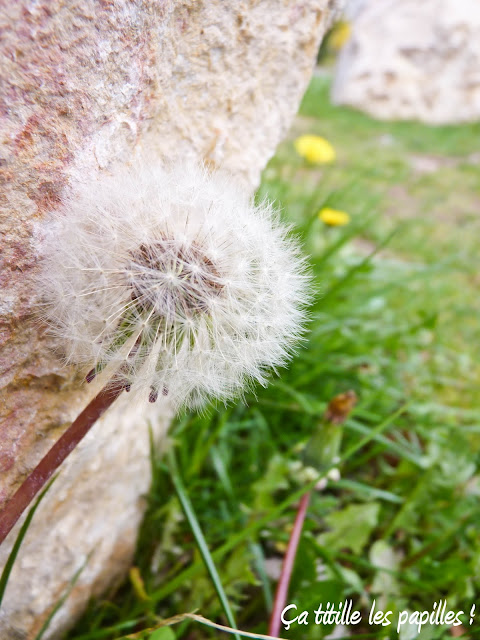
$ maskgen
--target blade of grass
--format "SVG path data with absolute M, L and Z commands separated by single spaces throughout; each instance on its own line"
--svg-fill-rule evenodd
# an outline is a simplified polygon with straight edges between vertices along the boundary
M 48 628 L 53 618 L 59 609 L 61 608 L 73 589 L 79 578 L 81 574 L 85 568 L 93 552 L 90 552 L 87 557 L 85 561 L 80 568 L 76 571 L 74 575 L 70 581 L 68 586 L 64 593 L 55 605 L 36 636 L 34 640 L 41 640 Z
M 389 244 L 392 238 L 397 232 L 395 229 L 394 231 L 381 241 L 371 253 L 358 263 L 351 267 L 342 278 L 332 285 L 325 293 L 322 297 L 322 304 L 325 304 L 326 299 L 330 297 L 334 293 L 335 293 L 348 284 L 355 276 L 359 272 L 372 261 L 372 260 L 383 248 Z
M 391 537 L 396 529 L 399 528 L 399 524 L 404 516 L 416 501 L 419 495 L 428 487 L 435 472 L 434 468 L 429 468 L 419 477 L 417 483 L 413 488 L 409 495 L 405 497 L 404 502 L 385 530 L 383 535 L 386 540 Z
M 43 498 L 50 488 L 57 477 L 56 474 L 48 483 L 42 491 L 29 511 L 27 516 L 19 531 L 0 578 L 0 607 L 2 602 L 9 577 L 19 550 L 35 513 Z
M 229 498 L 231 509 L 235 509 L 239 513 L 242 526 L 246 524 L 246 515 L 240 511 L 238 501 L 235 496 L 232 483 L 224 462 L 216 447 L 212 447 L 210 457 L 214 468 Z M 273 597 L 269 580 L 265 570 L 265 560 L 262 548 L 257 542 L 250 540 L 248 544 L 254 561 L 254 565 L 261 582 L 266 608 L 270 612 L 273 605 Z
M 398 417 L 407 409 L 409 403 L 406 403 L 373 429 L 358 442 L 351 446 L 341 457 L 339 464 L 341 464 L 350 458 L 360 449 L 371 441 L 376 440 L 379 435 Z
M 386 449 L 413 463 L 421 469 L 423 468 L 424 464 L 422 457 L 396 441 L 388 439 L 379 435 L 377 442 L 385 446 Z M 368 428 L 360 422 L 353 419 L 347 424 L 347 429 L 362 434 L 368 434 L 369 432 Z
M 472 520 L 478 521 L 479 510 L 475 509 L 466 514 L 462 518 L 446 531 L 436 536 L 428 543 L 424 545 L 412 555 L 404 559 L 401 565 L 403 569 L 412 566 L 427 555 L 428 553 L 441 544 L 448 541 L 452 538 L 459 535 Z
M 308 415 L 317 415 L 321 409 L 319 409 L 319 403 L 312 404 L 307 396 L 286 383 L 280 379 L 275 381 L 274 386 L 277 388 L 282 390 L 283 394 L 289 396 L 299 404 L 304 413 Z M 321 403 L 322 408 L 324 403 Z
M 186 491 L 177 469 L 173 450 L 169 452 L 170 470 L 173 485 L 182 508 L 191 528 L 204 563 L 206 567 L 218 596 L 224 612 L 230 626 L 235 629 L 237 628 L 234 616 L 222 585 L 219 575 L 205 539 Z M 236 640 L 240 640 L 240 636 L 235 633 Z
M 330 487 L 345 489 L 363 494 L 370 498 L 378 498 L 387 502 L 398 504 L 402 504 L 404 500 L 401 496 L 396 495 L 391 492 L 375 488 L 360 482 L 346 479 L 342 479 L 334 482 L 330 482 Z
M 199 470 L 207 457 L 208 457 L 211 448 L 217 439 L 219 434 L 222 430 L 230 415 L 230 410 L 226 410 L 223 414 L 217 417 L 216 424 L 214 428 L 208 436 L 205 443 L 195 448 L 195 452 L 192 460 L 189 461 L 188 472 L 188 478 L 191 478 L 198 474 Z

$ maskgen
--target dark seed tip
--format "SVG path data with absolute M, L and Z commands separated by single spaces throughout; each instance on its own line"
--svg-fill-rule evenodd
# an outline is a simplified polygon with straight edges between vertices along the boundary
M 158 397 L 158 391 L 152 388 L 149 395 L 149 401 L 150 403 L 154 403 L 157 401 Z
M 94 367 L 91 371 L 89 371 L 85 378 L 87 383 L 90 383 L 96 376 L 96 371 Z

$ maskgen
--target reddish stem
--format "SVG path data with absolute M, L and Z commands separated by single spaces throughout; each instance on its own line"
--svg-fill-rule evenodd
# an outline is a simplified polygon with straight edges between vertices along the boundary
M 115 400 L 123 390 L 123 386 L 119 385 L 114 387 L 110 386 L 104 387 L 80 414 L 60 438 L 47 453 L 22 484 L 0 512 L 0 544 L 2 543 L 21 515 L 28 506 L 37 493 L 45 484 L 66 458 L 105 411 Z
M 278 583 L 272 612 L 269 625 L 269 636 L 278 637 L 280 632 L 281 615 L 286 603 L 290 581 L 295 559 L 300 538 L 310 498 L 310 492 L 306 492 L 302 497 L 300 501 L 294 525 L 289 541 L 282 567 L 280 578 Z

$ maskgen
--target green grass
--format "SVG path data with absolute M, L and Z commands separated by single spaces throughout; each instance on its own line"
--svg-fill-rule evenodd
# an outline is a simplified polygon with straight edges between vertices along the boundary
M 393 627 L 372 627 L 365 623 L 373 598 L 385 610 L 431 610 L 434 602 L 447 598 L 450 609 L 468 611 L 478 600 L 480 581 L 480 474 L 480 414 L 477 394 L 480 382 L 476 245 L 480 229 L 477 151 L 480 125 L 435 128 L 413 123 L 380 123 L 349 109 L 330 106 L 327 78 L 313 78 L 292 131 L 266 169 L 258 196 L 277 200 L 311 256 L 317 291 L 308 339 L 290 367 L 246 403 L 209 410 L 204 416 L 180 416 L 172 430 L 179 479 L 196 515 L 239 628 L 265 634 L 275 584 L 268 572 L 282 558 L 294 517 L 294 502 L 305 486 L 306 470 L 299 465 L 299 447 L 318 427 L 330 398 L 352 388 L 360 400 L 345 425 L 339 465 L 342 479 L 313 494 L 290 588 L 290 601 L 311 612 L 322 602 L 352 599 L 365 621 L 351 630 L 355 637 L 398 638 Z M 153 481 L 135 560 L 143 585 L 126 582 L 113 598 L 93 603 L 68 640 L 116 639 L 156 624 L 160 618 L 197 610 L 204 616 L 225 624 L 223 609 L 173 487 L 168 467 L 152 454 Z M 326 136 L 337 149 L 338 162 L 326 168 L 308 166 L 294 153 L 292 138 L 306 132 Z M 344 228 L 326 228 L 315 216 L 323 203 L 349 211 L 353 222 Z M 219 632 L 187 620 L 171 628 L 176 638 L 195 640 L 220 636 Z M 307 627 L 292 626 L 283 638 L 324 638 L 333 628 L 311 624 Z M 447 627 L 426 627 L 418 637 L 425 640 L 452 638 Z M 466 617 L 465 639 L 478 636 L 479 621 L 470 628 Z

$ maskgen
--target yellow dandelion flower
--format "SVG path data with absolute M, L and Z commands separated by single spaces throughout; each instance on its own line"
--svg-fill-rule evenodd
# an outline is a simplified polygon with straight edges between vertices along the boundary
M 343 211 L 325 207 L 320 210 L 318 214 L 319 219 L 327 225 L 332 226 L 342 226 L 346 225 L 350 222 L 351 218 L 349 214 Z
M 336 157 L 336 153 L 333 147 L 325 138 L 314 135 L 303 135 L 295 140 L 294 145 L 298 154 L 309 162 L 316 164 L 325 164 L 333 162 Z
M 345 21 L 339 21 L 333 28 L 329 37 L 328 43 L 330 47 L 336 51 L 340 50 L 346 43 L 349 39 L 351 35 L 351 26 L 349 22 Z

